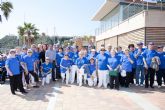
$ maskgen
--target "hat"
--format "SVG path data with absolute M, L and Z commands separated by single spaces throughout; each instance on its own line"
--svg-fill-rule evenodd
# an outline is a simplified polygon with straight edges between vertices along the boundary
M 25 46 L 21 49 L 25 50 L 29 49 Z
M 15 49 L 11 49 L 9 53 L 11 54 L 12 53 L 16 53 L 16 50 Z
M 160 45 L 156 48 L 164 48 L 164 46 Z
M 149 42 L 149 45 L 154 45 L 154 42 Z
M 49 60 L 51 58 L 48 57 L 44 58 Z
M 143 43 L 142 42 L 138 42 L 137 45 L 143 45 Z
M 27 53 L 31 53 L 34 52 L 30 49 L 28 49 Z
M 93 52 L 97 50 L 93 49 L 91 49 L 92 52 L 93 50 Z

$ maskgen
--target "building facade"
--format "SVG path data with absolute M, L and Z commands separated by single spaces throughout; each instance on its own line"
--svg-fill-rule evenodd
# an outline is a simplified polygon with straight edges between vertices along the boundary
M 99 10 L 92 19 L 94 21 L 100 21 L 100 27 L 96 29 L 95 34 L 96 32 L 96 47 L 99 48 L 103 44 L 104 44 L 106 48 L 109 44 L 113 46 L 113 47 L 122 46 L 123 48 L 127 48 L 128 44 L 132 43 L 135 44 L 140 41 L 141 42 L 143 42 L 146 46 L 150 41 L 155 42 L 156 45 L 165 45 L 165 21 L 164 23 L 165 17 L 165 6 L 164 2 L 151 3 L 145 2 L 141 0 L 106 0 L 102 7 Z

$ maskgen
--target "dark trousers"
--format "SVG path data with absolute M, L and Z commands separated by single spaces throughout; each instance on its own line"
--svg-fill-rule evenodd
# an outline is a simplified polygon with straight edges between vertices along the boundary
M 57 79 L 61 79 L 60 67 L 56 67 L 56 77 Z
M 22 78 L 22 74 L 23 73 L 19 74 L 18 78 L 19 76 L 18 80 L 20 81 L 18 81 L 21 87 L 22 88 L 23 88 L 22 91 L 20 90 L 22 92 L 24 92 L 25 91 L 23 87 L 23 85 Z M 19 89 L 18 86 L 15 86 L 15 90 Z
M 134 80 L 136 72 L 136 69 L 134 68 L 132 68 L 132 71 L 130 77 L 130 83 L 133 84 L 134 84 Z
M 165 69 L 159 69 L 159 71 L 157 73 L 157 82 L 160 87 L 162 84 L 162 77 L 164 81 L 164 85 L 165 83 Z
M 10 84 L 11 92 L 14 93 L 15 93 L 15 88 L 17 88 L 22 92 L 24 92 L 24 89 L 22 85 L 21 84 L 22 80 L 20 76 L 21 75 L 15 75 L 13 76 L 9 76 L 10 80 Z
M 5 83 L 6 79 L 6 72 L 0 71 L 0 81 L 4 81 Z
M 119 89 L 119 77 L 117 76 L 110 76 L 110 88 L 113 89 L 114 87 L 115 84 L 115 88 L 118 89 Z
M 53 61 L 52 64 L 52 80 L 55 81 L 56 75 L 55 76 L 56 73 L 55 69 L 56 65 L 55 67 L 55 61 Z
M 145 72 L 147 72 L 145 75 L 145 86 L 148 87 L 149 85 L 149 77 L 150 79 L 150 86 L 152 87 L 154 83 L 155 70 L 151 68 L 147 68 L 149 69 Z
M 31 83 L 28 81 L 30 81 L 29 76 L 30 73 L 34 78 L 35 82 L 39 82 L 39 79 L 37 73 L 33 72 L 35 71 L 30 71 L 29 70 L 28 75 L 25 75 L 25 79 L 27 84 Z
M 127 72 L 126 75 L 126 77 L 119 77 L 121 78 L 120 81 L 121 86 L 123 87 L 126 86 L 124 87 L 129 87 L 131 76 L 131 72 Z

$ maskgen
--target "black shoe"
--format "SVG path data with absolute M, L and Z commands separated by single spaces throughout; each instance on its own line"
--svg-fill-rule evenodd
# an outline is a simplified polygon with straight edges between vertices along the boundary
M 148 88 L 147 84 L 146 86 L 145 84 L 145 88 Z
M 29 92 L 23 91 L 22 94 L 27 94 Z
M 154 86 L 149 86 L 153 89 L 154 89 Z
M 34 88 L 39 88 L 39 86 L 37 85 L 35 86 L 32 87 Z
M 14 95 L 16 95 L 16 93 L 14 92 L 11 93 Z

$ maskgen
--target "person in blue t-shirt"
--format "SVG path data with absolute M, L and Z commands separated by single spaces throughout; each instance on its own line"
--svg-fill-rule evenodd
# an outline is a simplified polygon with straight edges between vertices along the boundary
M 145 75 L 145 88 L 148 88 L 149 84 L 149 81 L 148 80 L 150 76 L 150 87 L 153 88 L 154 88 L 153 83 L 154 85 L 154 79 L 156 70 L 153 68 L 152 67 L 152 62 L 157 56 L 158 58 L 158 54 L 155 50 L 155 46 L 153 42 L 150 42 L 148 46 L 148 49 L 145 50 L 142 55 L 143 56 L 144 66 L 147 71 L 147 73 Z
M 57 79 L 61 79 L 60 66 L 61 59 L 64 57 L 63 48 L 59 48 L 58 51 L 58 53 L 56 55 L 56 77 Z
M 77 70 L 78 72 L 78 68 L 76 64 L 76 60 L 77 60 L 79 56 L 78 55 L 78 51 L 76 47 L 74 47 L 73 50 L 73 54 L 74 54 L 72 58 L 72 62 L 73 62 L 71 69 L 71 77 L 70 75 L 71 79 L 70 77 L 71 83 L 72 84 L 73 84 L 75 80 L 75 76 L 77 72 L 78 75 Z M 78 80 L 77 81 L 78 83 Z
M 62 79 L 62 83 L 64 83 L 65 78 L 66 80 L 66 85 L 68 85 L 70 76 L 70 70 L 72 63 L 70 59 L 69 58 L 68 54 L 66 54 L 65 53 L 64 58 L 61 59 L 60 65 L 61 75 Z
M 45 61 L 41 66 L 42 78 L 42 86 L 44 86 L 45 82 L 48 84 L 50 83 L 52 70 L 52 65 L 49 61 L 49 57 L 47 57 L 46 56 Z
M 128 48 L 130 52 L 129 51 L 130 56 L 134 59 L 132 59 L 134 63 L 132 65 L 132 69 L 130 81 L 131 84 L 134 84 L 134 80 L 136 72 L 136 57 L 135 59 L 134 54 L 136 50 L 136 49 L 134 45 L 135 44 L 130 44 L 129 43 Z
M 20 76 L 20 64 L 18 60 L 15 56 L 16 53 L 14 49 L 13 49 L 11 50 L 10 50 L 9 54 L 10 54 L 6 61 L 5 66 L 10 79 L 10 84 L 11 92 L 14 96 L 15 95 L 15 91 L 16 89 L 14 88 L 17 88 L 21 91 L 19 92 L 26 93 L 27 93 L 24 89 L 21 82 L 22 80 L 22 78 Z
M 127 89 L 129 86 L 131 77 L 132 67 L 133 62 L 134 64 L 133 57 L 129 54 L 129 50 L 127 49 L 125 49 L 124 54 L 121 58 L 120 64 L 121 63 L 122 72 L 125 71 L 126 75 L 125 77 L 121 77 L 121 84 L 122 88 L 124 85 Z
M 89 71 L 89 73 L 87 75 L 88 80 L 88 84 L 91 88 L 91 86 L 96 86 L 97 82 L 96 68 L 95 59 L 94 58 L 90 58 L 90 64 L 88 65 Z
M 92 58 L 96 59 L 97 54 L 98 55 L 95 49 L 91 49 L 91 51 L 88 55 L 88 59 L 89 61 L 91 57 Z
M 84 53 L 81 51 L 79 53 L 79 57 L 76 61 L 76 64 L 78 68 L 78 74 L 77 74 L 79 86 L 82 86 L 82 81 L 84 75 L 84 84 L 86 84 L 87 76 L 87 74 L 85 74 L 85 67 L 88 63 L 88 60 L 84 57 Z
M 143 86 L 144 82 L 144 75 L 145 77 L 144 70 L 144 65 L 142 53 L 146 50 L 143 48 L 143 44 L 144 43 L 140 42 L 138 43 L 137 44 L 137 49 L 134 53 L 134 57 L 136 58 L 136 86 L 141 85 L 139 86 Z M 140 83 L 139 81 L 140 79 Z
M 98 87 L 99 89 L 103 84 L 104 88 L 107 88 L 107 84 L 110 83 L 106 80 L 108 79 L 109 81 L 108 67 L 107 68 L 108 63 L 108 60 L 109 56 L 105 53 L 105 49 L 103 46 L 100 51 L 100 55 L 99 53 L 96 58 L 96 63 L 98 67 L 98 76 L 99 80 Z
M 39 87 L 38 84 L 39 81 L 38 76 L 36 71 L 36 67 L 34 66 L 36 66 L 35 59 L 32 55 L 33 51 L 30 49 L 28 49 L 27 53 L 28 54 L 23 57 L 23 61 L 25 65 L 26 69 L 25 70 L 25 75 L 26 73 L 25 78 L 27 84 L 27 88 L 29 88 L 30 84 L 29 86 L 30 82 L 30 78 L 29 80 L 30 77 L 29 74 L 33 76 L 36 83 L 36 85 L 32 87 Z
M 2 56 L 0 56 L 0 84 L 4 84 L 6 80 L 6 76 L 5 67 L 5 59 L 4 61 Z M 2 81 L 2 82 L 1 83 L 1 81 Z
M 159 69 L 157 73 L 157 79 L 158 87 L 159 89 L 162 85 L 162 77 L 164 81 L 164 85 L 165 83 L 165 52 L 163 52 L 163 46 L 158 46 L 158 49 L 157 50 L 160 61 Z
M 116 76 L 114 75 L 115 76 L 110 75 L 110 88 L 113 89 L 115 84 L 115 87 L 118 91 L 119 89 L 119 79 L 118 75 L 120 62 L 117 57 L 116 54 L 115 50 L 111 50 L 110 55 L 112 57 L 108 58 L 108 67 L 110 72 L 117 72 Z

